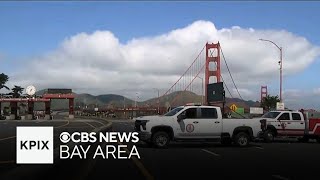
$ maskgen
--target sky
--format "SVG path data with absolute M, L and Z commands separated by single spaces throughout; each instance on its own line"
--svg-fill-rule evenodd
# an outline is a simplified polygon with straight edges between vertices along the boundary
M 0 71 L 9 75 L 10 79 L 7 86 L 20 85 L 25 87 L 31 83 L 39 89 L 56 87 L 60 88 L 71 88 L 78 93 L 105 94 L 112 93 L 124 95 L 133 99 L 138 91 L 141 101 L 158 95 L 153 88 L 159 88 L 161 95 L 173 84 L 186 69 L 206 42 L 220 42 L 236 83 L 244 99 L 259 100 L 261 85 L 267 85 L 269 94 L 274 95 L 279 95 L 279 68 L 278 64 L 279 52 L 276 47 L 269 43 L 257 40 L 261 38 L 270 39 L 283 48 L 283 93 L 284 101 L 288 107 L 297 108 L 303 107 L 308 108 L 320 109 L 320 84 L 318 80 L 320 63 L 320 41 L 318 19 L 320 15 L 320 2 L 182 2 L 105 2 L 0 2 Z M 225 78 L 228 84 L 234 93 L 234 88 L 229 78 Z M 228 77 L 227 70 L 223 68 L 223 76 Z

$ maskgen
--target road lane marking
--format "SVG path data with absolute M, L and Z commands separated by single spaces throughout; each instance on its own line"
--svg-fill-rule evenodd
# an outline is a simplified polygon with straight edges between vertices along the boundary
M 131 158 L 134 163 L 139 169 L 144 176 L 147 180 L 154 180 L 154 178 L 149 172 L 140 160 L 135 157 L 131 157 Z M 127 154 L 130 154 L 130 150 L 129 152 L 128 148 L 123 148 L 126 150 Z M 117 142 L 118 144 L 123 145 L 121 142 Z
M 83 129 L 84 130 L 90 128 L 87 126 L 69 126 L 65 128 L 72 129 Z
M 1 138 L 0 141 L 2 141 L 10 139 L 17 137 L 15 136 L 9 136 L 11 137 Z
M 206 152 L 215 156 L 220 156 L 220 155 L 213 152 L 205 149 L 200 149 L 205 152 Z
M 289 180 L 289 179 L 279 175 L 272 175 L 272 177 L 283 180 Z
M 88 125 L 94 129 L 96 128 L 96 127 L 87 122 L 82 122 Z
M 256 149 L 260 149 L 263 150 L 264 148 L 257 146 L 255 146 Z
M 92 122 L 96 122 L 102 125 L 102 126 L 106 125 L 101 122 L 96 120 L 95 120 Z
M 67 123 L 60 126 L 54 127 L 56 128 L 60 128 L 66 126 L 68 126 L 70 122 L 68 119 Z

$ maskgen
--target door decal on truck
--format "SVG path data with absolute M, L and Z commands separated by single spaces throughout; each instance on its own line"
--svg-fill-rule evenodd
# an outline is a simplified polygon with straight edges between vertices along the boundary
M 282 129 L 285 129 L 286 128 L 286 124 L 287 123 L 283 122 L 281 124 Z
M 192 124 L 188 124 L 186 127 L 186 131 L 189 132 L 189 133 L 194 131 L 194 125 Z

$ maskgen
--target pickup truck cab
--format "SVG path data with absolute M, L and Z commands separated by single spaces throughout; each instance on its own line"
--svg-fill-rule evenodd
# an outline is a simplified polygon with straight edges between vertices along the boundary
M 279 137 L 297 138 L 301 141 L 307 141 L 310 139 L 315 139 L 320 143 L 320 118 L 316 118 L 312 116 L 309 117 L 309 114 L 298 111 L 290 111 L 284 110 L 286 111 L 272 111 L 268 112 L 261 117 L 262 122 L 262 128 L 264 136 L 263 137 L 266 142 L 270 142 L 274 141 L 274 138 Z
M 220 107 L 210 106 L 202 106 L 189 105 L 185 106 L 181 106 L 177 107 L 165 114 L 160 116 L 148 116 L 140 117 L 135 119 L 135 131 L 139 132 L 140 140 L 160 148 L 166 147 L 170 141 L 198 141 L 219 140 L 224 144 L 230 144 L 233 142 L 240 146 L 245 146 L 249 145 L 249 142 L 256 138 L 261 130 L 261 125 L 258 120 L 248 119 L 223 119 Z

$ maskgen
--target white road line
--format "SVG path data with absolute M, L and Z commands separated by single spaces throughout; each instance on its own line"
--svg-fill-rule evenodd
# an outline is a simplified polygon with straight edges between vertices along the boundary
M 263 151 L 264 148 L 256 146 L 254 147 L 257 149 L 262 149 Z
M 86 121 L 89 122 L 95 122 L 101 124 L 102 126 L 106 125 L 101 122 L 97 120 L 93 120 L 91 121 Z
M 87 122 L 82 122 L 90 126 L 91 126 L 94 130 L 96 127 Z
M 220 156 L 220 155 L 205 149 L 200 149 L 205 152 L 206 152 L 215 156 Z
M 283 180 L 290 180 L 287 178 L 283 177 L 279 175 L 272 175 L 272 177 Z

